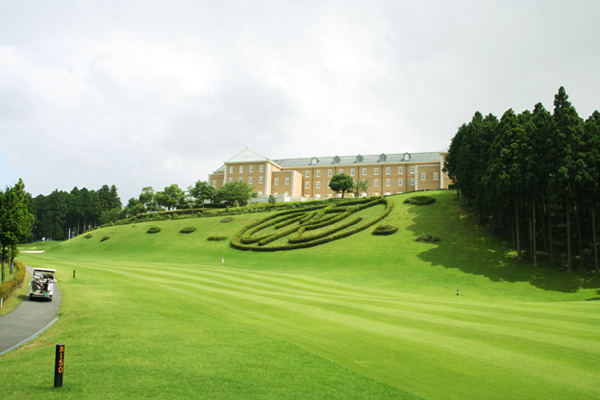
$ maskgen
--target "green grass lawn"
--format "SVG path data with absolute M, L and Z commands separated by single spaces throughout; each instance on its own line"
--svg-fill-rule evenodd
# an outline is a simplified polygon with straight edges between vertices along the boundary
M 401 204 L 405 196 L 397 196 L 394 210 L 385 222 L 401 228 L 392 236 L 372 236 L 369 229 L 350 237 L 308 249 L 268 253 L 233 250 L 224 242 L 206 241 L 209 235 L 234 235 L 240 228 L 265 214 L 240 215 L 227 224 L 215 218 L 142 223 L 105 228 L 60 244 L 50 244 L 45 254 L 23 254 L 21 260 L 29 265 L 56 268 L 63 297 L 59 322 L 32 343 L 0 358 L 0 386 L 3 399 L 44 398 L 94 399 L 98 398 L 313 399 L 497 399 L 515 398 L 592 399 L 600 397 L 600 336 L 600 281 L 591 275 L 562 273 L 546 265 L 536 269 L 515 260 L 508 245 L 479 231 L 457 208 L 451 192 L 436 192 L 437 203 L 421 207 Z M 52 389 L 54 344 L 66 344 L 65 387 Z M 434 245 L 414 241 L 420 233 L 430 233 L 443 239 Z M 198 229 L 187 236 L 178 232 L 189 225 Z M 145 233 L 150 226 L 162 227 L 158 234 Z

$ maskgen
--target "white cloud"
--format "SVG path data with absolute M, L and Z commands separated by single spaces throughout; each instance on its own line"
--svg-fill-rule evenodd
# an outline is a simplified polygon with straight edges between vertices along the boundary
M 117 3 L 65 1 L 57 5 L 24 0 L 0 3 L 0 178 L 5 186 L 22 177 L 32 194 L 48 193 L 55 188 L 70 190 L 73 186 L 98 188 L 103 184 L 116 184 L 123 200 L 138 195 L 144 185 L 160 189 L 174 182 L 185 187 L 203 178 L 246 145 L 270 158 L 440 150 L 448 145 L 458 126 L 469 119 L 476 110 L 501 116 L 507 108 L 530 109 L 540 100 L 549 110 L 558 87 L 564 84 L 573 103 L 584 118 L 600 106 L 600 83 L 596 76 L 600 66 L 598 11 L 600 4 L 594 1 L 565 2 L 388 1 L 214 2 L 146 0 Z

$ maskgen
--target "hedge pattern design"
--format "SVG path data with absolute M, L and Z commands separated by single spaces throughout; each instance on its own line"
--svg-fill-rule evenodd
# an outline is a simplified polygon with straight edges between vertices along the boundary
M 231 247 L 242 250 L 261 251 L 272 251 L 291 250 L 310 247 L 347 237 L 371 227 L 386 217 L 392 211 L 394 203 L 389 198 L 377 197 L 316 205 L 311 205 L 301 209 L 285 210 L 247 225 L 234 236 L 231 241 Z M 379 206 L 381 213 L 371 213 L 366 217 L 358 214 L 362 211 Z

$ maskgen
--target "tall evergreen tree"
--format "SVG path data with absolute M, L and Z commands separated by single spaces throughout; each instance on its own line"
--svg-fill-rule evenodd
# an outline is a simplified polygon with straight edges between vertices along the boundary
M 524 128 L 512 109 L 508 109 L 503 115 L 498 127 L 498 132 L 491 147 L 489 154 L 489 163 L 483 180 L 487 191 L 492 197 L 504 199 L 512 205 L 516 238 L 517 258 L 522 261 L 522 253 L 520 231 L 520 218 L 519 214 L 527 191 L 526 186 L 526 159 L 528 143 L 528 139 Z
M 570 103 L 564 87 L 560 87 L 554 101 L 554 111 L 553 115 L 555 132 L 557 138 L 559 152 L 558 167 L 557 174 L 551 182 L 552 189 L 563 202 L 565 211 L 567 252 L 567 268 L 569 272 L 573 272 L 572 251 L 572 235 L 571 231 L 572 227 L 572 212 L 575 205 L 576 195 L 576 182 L 581 180 L 581 164 L 577 149 L 581 147 L 582 133 L 582 121 L 574 107 Z
M 598 204 L 600 204 L 600 112 L 596 110 L 585 122 L 584 131 L 584 145 L 587 150 L 585 154 L 586 172 L 587 181 L 583 184 L 587 192 L 585 197 L 588 201 L 588 205 L 591 215 L 592 237 L 592 242 L 594 257 L 594 264 L 596 273 L 600 275 L 600 264 L 598 250 L 597 220 Z

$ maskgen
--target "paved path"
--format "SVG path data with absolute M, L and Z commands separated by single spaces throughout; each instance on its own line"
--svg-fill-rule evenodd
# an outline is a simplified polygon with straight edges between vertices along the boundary
M 57 284 L 54 284 L 53 299 L 51 302 L 43 299 L 30 300 L 28 296 L 13 310 L 7 314 L 0 317 L 0 355 L 13 350 L 23 345 L 32 340 L 53 324 L 58 318 L 57 314 L 61 300 L 61 295 Z M 32 269 L 28 266 L 27 270 L 31 276 Z

